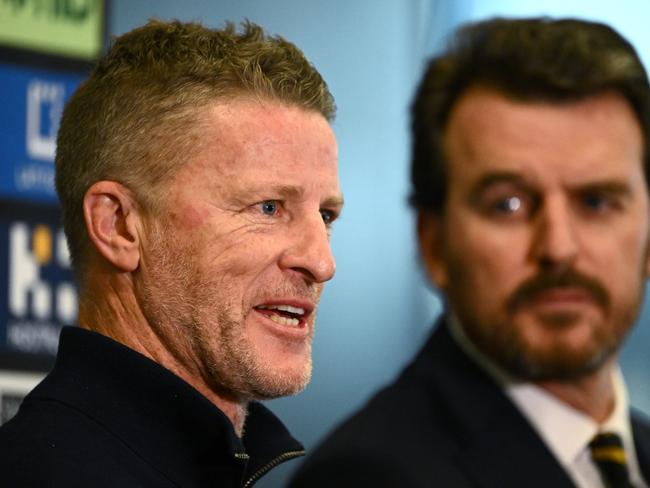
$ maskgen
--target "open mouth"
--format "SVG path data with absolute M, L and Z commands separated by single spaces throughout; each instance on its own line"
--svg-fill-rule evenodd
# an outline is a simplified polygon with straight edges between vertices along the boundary
M 279 304 L 277 305 L 261 305 L 254 307 L 256 311 L 264 315 L 273 321 L 280 325 L 292 327 L 298 327 L 304 324 L 307 315 L 305 309 L 285 304 Z

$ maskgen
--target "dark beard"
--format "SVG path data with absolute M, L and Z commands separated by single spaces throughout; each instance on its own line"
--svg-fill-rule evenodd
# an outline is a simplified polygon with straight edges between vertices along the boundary
M 591 374 L 602 366 L 620 347 L 625 334 L 600 334 L 590 342 L 594 345 L 579 350 L 557 347 L 547 350 L 540 350 L 534 345 L 527 343 L 516 328 L 509 324 L 501 324 L 491 327 L 489 333 L 482 327 L 461 318 L 463 330 L 476 347 L 502 368 L 521 380 L 530 381 L 558 380 L 563 381 L 575 380 Z M 568 326 L 577 318 L 564 315 L 542 318 L 546 323 L 559 328 Z
M 514 322 L 519 311 L 542 293 L 548 290 L 566 287 L 576 287 L 585 290 L 590 296 L 595 304 L 601 308 L 605 317 L 612 317 L 611 300 L 604 286 L 595 280 L 573 271 L 569 270 L 560 274 L 541 273 L 521 284 L 512 294 L 505 307 L 506 318 L 503 322 L 486 324 L 474 315 L 472 303 L 466 303 L 466 291 L 456 295 L 458 307 L 455 311 L 465 333 L 478 349 L 504 369 L 519 378 L 527 381 L 562 380 L 575 380 L 593 373 L 617 352 L 636 318 L 643 297 L 644 287 L 640 289 L 633 306 L 609 320 L 608 324 L 592 325 L 590 338 L 578 348 L 570 347 L 558 340 L 556 347 L 542 347 L 538 344 L 531 344 Z M 536 316 L 538 326 L 547 329 L 547 333 L 552 334 L 554 330 L 560 335 L 581 319 L 577 313 L 541 313 Z

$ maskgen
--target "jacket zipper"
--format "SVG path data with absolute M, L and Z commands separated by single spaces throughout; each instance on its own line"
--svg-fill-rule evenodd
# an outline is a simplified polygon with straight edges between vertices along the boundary
M 292 451 L 286 452 L 275 458 L 271 461 L 256 471 L 242 486 L 242 488 L 248 488 L 266 473 L 273 468 L 279 464 L 285 461 L 302 456 L 306 453 L 303 449 L 298 451 Z

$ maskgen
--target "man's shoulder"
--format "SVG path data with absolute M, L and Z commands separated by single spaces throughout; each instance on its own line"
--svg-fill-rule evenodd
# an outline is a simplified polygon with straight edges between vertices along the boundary
M 345 486 L 399 486 L 404 487 L 431 486 L 437 481 L 449 486 L 463 487 L 466 483 L 455 466 L 454 458 L 456 451 L 454 434 L 449 432 L 449 427 L 452 422 L 446 411 L 445 402 L 433 388 L 428 378 L 421 377 L 419 369 L 411 364 L 395 382 L 380 391 L 362 408 L 342 424 L 308 457 L 294 481 L 294 487 Z
M 293 488 L 331 486 L 346 487 L 350 486 L 401 487 L 451 486 L 458 488 L 473 486 L 477 479 L 488 479 L 496 486 L 562 487 L 571 485 L 566 475 L 532 427 L 494 381 L 462 352 L 444 329 L 434 333 L 420 353 L 393 384 L 379 392 L 369 403 L 333 432 L 307 459 L 294 480 Z M 530 472 L 537 473 L 536 479 L 530 480 Z
M 319 450 L 329 445 L 346 447 L 356 450 L 389 450 L 400 456 L 406 449 L 386 449 L 392 446 L 423 445 L 428 449 L 449 452 L 449 444 L 458 434 L 457 429 L 464 421 L 475 416 L 476 398 L 480 396 L 485 406 L 496 404 L 495 409 L 501 410 L 502 403 L 507 401 L 498 386 L 469 361 L 452 341 L 445 327 L 438 327 L 412 361 L 391 384 L 380 390 L 360 409 L 333 432 Z M 431 442 L 432 438 L 439 442 Z
M 27 399 L 16 416 L 0 428 L 0 469 L 4 481 L 10 486 L 32 487 L 51 486 L 56 487 L 93 486 L 97 487 L 122 486 L 168 486 L 168 482 L 103 427 L 82 413 L 60 402 Z M 149 478 L 149 483 L 141 484 Z
M 369 402 L 336 429 L 331 437 L 345 438 L 345 443 L 366 444 L 370 447 L 383 447 L 383 444 L 394 445 L 395 441 L 406 442 L 419 438 L 429 438 L 440 435 L 441 427 L 446 421 L 446 414 L 443 407 L 444 402 L 437 394 L 411 378 L 402 378 L 382 389 L 372 397 Z
M 650 437 L 650 417 L 646 413 L 639 410 L 635 408 L 631 408 L 630 413 L 630 417 L 634 430 L 636 431 L 638 430 L 640 434 Z
M 634 441 L 638 459 L 645 476 L 647 476 L 650 472 L 650 419 L 646 414 L 632 408 L 630 416 Z
M 15 417 L 0 427 L 0 451 L 3 455 L 0 462 L 4 462 L 11 454 L 24 449 L 33 456 L 44 455 L 55 457 L 69 449 L 75 449 L 87 454 L 88 449 L 106 447 L 114 437 L 106 428 L 85 413 L 63 402 L 52 399 L 33 398 L 28 396 L 21 406 Z

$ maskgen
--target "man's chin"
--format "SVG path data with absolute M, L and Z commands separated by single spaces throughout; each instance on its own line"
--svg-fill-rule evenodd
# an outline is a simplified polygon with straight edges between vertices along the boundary
M 509 323 L 510 327 L 497 327 L 500 333 L 487 334 L 480 338 L 482 348 L 485 348 L 491 357 L 511 373 L 524 380 L 541 380 L 550 379 L 567 380 L 580 378 L 595 372 L 616 350 L 620 342 L 612 335 L 612 331 L 605 330 L 600 314 L 595 315 L 592 310 L 575 310 L 559 309 L 527 311 L 510 317 Z
M 293 366 L 257 368 L 256 374 L 249 377 L 248 386 L 248 391 L 250 399 L 255 400 L 269 400 L 287 396 L 295 395 L 304 390 L 310 381 L 312 368 L 310 360 L 309 362 Z
M 304 354 L 297 357 L 278 356 L 265 351 L 261 354 L 246 343 L 246 347 L 237 347 L 226 350 L 227 361 L 222 358 L 220 362 L 213 356 L 203 355 L 203 369 L 208 372 L 206 379 L 214 392 L 223 397 L 239 402 L 245 402 L 255 400 L 269 400 L 284 396 L 293 395 L 303 390 L 310 381 L 312 368 L 311 354 Z
M 620 344 L 620 339 L 593 322 L 578 314 L 570 313 L 553 313 L 524 317 L 517 317 L 521 320 L 510 321 L 511 327 L 496 326 L 489 329 L 489 333 L 479 330 L 467 331 L 469 337 L 480 350 L 505 370 L 517 378 L 525 381 L 564 380 L 575 380 L 591 374 L 606 362 L 616 351 Z
M 528 381 L 538 381 L 555 380 L 564 381 L 577 380 L 593 373 L 597 370 L 614 354 L 616 347 L 588 347 L 577 348 L 564 345 L 552 345 L 542 350 L 524 346 L 514 349 L 508 354 L 501 354 L 494 358 L 503 367 L 517 378 Z

